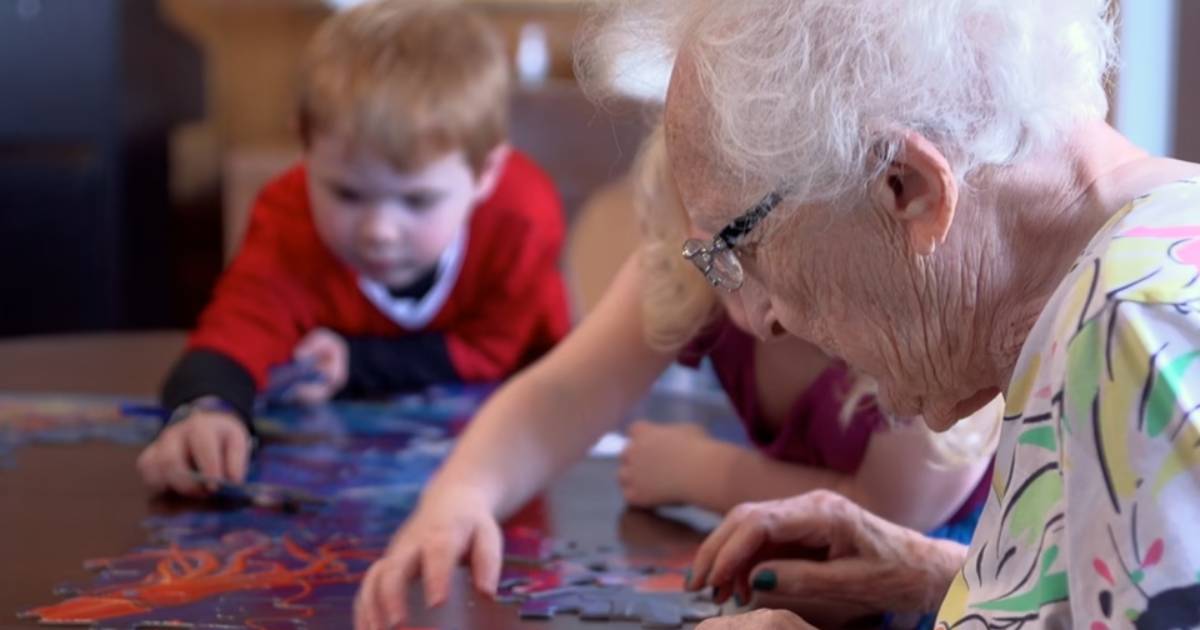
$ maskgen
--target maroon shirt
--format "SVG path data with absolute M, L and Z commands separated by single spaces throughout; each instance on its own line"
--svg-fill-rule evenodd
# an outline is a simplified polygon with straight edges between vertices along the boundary
M 862 401 L 847 423 L 841 420 L 842 407 L 855 382 L 855 376 L 843 362 L 834 360 L 793 403 L 783 427 L 774 429 L 765 417 L 759 401 L 754 360 L 755 339 L 724 317 L 707 328 L 684 349 L 678 362 L 696 368 L 705 356 L 711 358 L 716 375 L 752 442 L 764 455 L 785 462 L 831 470 L 844 474 L 854 474 L 862 463 L 874 432 L 887 430 L 888 423 L 872 398 Z M 954 521 L 974 510 L 986 499 L 989 474 L 984 475 L 979 484 L 950 521 Z

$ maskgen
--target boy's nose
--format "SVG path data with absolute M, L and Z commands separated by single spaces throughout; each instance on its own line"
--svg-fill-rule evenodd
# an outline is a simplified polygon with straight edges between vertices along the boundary
M 405 230 L 400 219 L 386 208 L 374 208 L 364 218 L 360 226 L 360 231 L 364 240 L 373 244 L 390 244 L 398 242 L 403 238 Z

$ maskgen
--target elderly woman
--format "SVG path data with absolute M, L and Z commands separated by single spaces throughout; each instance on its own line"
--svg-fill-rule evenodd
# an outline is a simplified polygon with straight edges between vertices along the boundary
M 821 493 L 740 508 L 704 543 L 689 586 L 747 590 L 857 610 L 937 610 L 945 628 L 1175 628 L 1200 626 L 1200 452 L 1200 166 L 1149 156 L 1107 125 L 1103 81 L 1112 61 L 1112 30 L 1105 0 L 690 0 L 625 2 L 597 44 L 659 43 L 675 64 L 665 110 L 670 164 L 696 231 L 683 252 L 714 284 L 740 296 L 760 337 L 794 333 L 877 380 L 884 404 L 899 415 L 922 415 L 933 429 L 943 429 L 1003 391 L 1007 401 L 991 495 L 970 548 L 925 537 L 880 519 L 835 494 Z M 807 627 L 792 613 L 761 612 L 708 623 L 713 627 Z M 780 550 L 807 548 L 802 560 Z

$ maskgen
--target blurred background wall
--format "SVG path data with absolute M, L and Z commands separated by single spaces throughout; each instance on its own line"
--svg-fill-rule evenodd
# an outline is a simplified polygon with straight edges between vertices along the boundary
M 335 9 L 320 0 L 0 0 L 0 290 L 0 336 L 71 331 L 189 327 L 228 257 L 239 242 L 249 206 L 261 185 L 300 155 L 292 121 L 300 52 L 318 24 Z M 599 108 L 584 97 L 572 77 L 573 41 L 587 14 L 587 3 L 576 0 L 478 0 L 471 3 L 503 30 L 517 74 L 525 78 L 514 97 L 512 142 L 538 159 L 556 180 L 574 228 L 565 261 L 579 313 L 586 311 L 636 237 L 623 176 L 647 127 L 647 109 L 634 101 Z M 1200 120 L 1191 114 L 1200 106 L 1200 41 L 1179 35 L 1200 29 L 1200 2 L 1186 0 L 1125 0 L 1122 36 L 1128 59 L 1114 85 L 1114 121 L 1154 152 L 1200 160 Z
M 249 206 L 262 184 L 299 157 L 293 117 L 300 54 L 309 37 L 334 8 L 318 0 L 0 0 L 0 288 L 0 336 L 69 331 L 182 327 L 190 326 L 223 265 L 239 242 Z M 599 109 L 587 101 L 572 80 L 572 42 L 585 13 L 584 3 L 565 0 L 472 2 L 502 30 L 523 81 L 513 108 L 513 142 L 539 159 L 555 179 L 572 217 L 593 193 L 623 175 L 644 132 L 646 117 L 634 108 Z

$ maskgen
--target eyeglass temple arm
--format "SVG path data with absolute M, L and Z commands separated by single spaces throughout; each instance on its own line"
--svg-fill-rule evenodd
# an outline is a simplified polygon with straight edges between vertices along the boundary
M 778 191 L 769 194 L 761 200 L 757 204 L 742 215 L 734 220 L 720 232 L 715 240 L 723 241 L 727 247 L 731 248 L 735 245 L 778 205 L 784 196 Z

